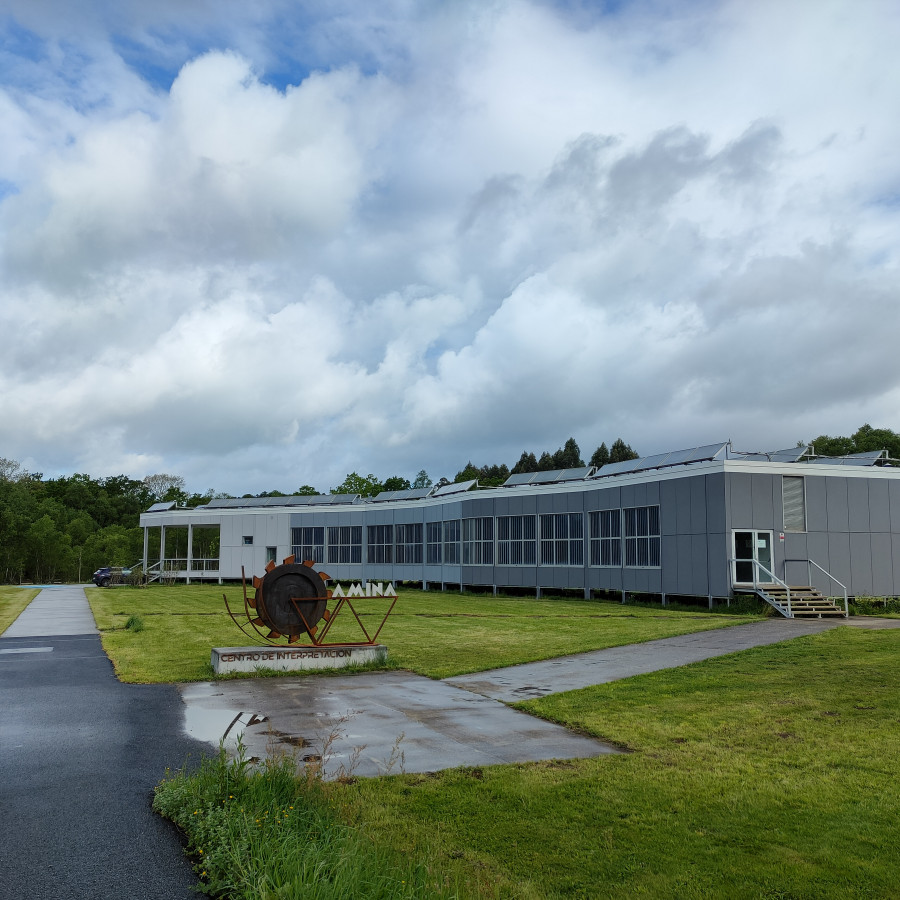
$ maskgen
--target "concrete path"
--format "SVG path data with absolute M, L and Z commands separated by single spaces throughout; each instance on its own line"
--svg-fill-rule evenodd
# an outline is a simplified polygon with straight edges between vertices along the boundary
M 311 676 L 189 684 L 179 687 L 186 707 L 186 727 L 191 735 L 216 745 L 225 734 L 231 750 L 240 735 L 249 755 L 263 758 L 271 752 L 292 752 L 302 761 L 324 761 L 326 775 L 333 778 L 346 771 L 365 776 L 391 771 L 424 772 L 457 766 L 596 756 L 617 749 L 509 708 L 504 704 L 683 665 L 846 625 L 870 628 L 900 628 L 900 621 L 861 617 L 848 620 L 793 620 L 775 619 L 450 678 L 440 682 L 406 672 L 374 673 L 350 676 Z
M 63 586 L 43 589 L 31 602 L 3 634 L 1 638 L 13 638 L 52 635 L 57 636 L 99 634 L 84 592 L 81 587 Z
M 592 757 L 617 751 L 614 747 L 521 712 L 495 701 L 406 671 L 339 676 L 309 676 L 298 678 L 270 678 L 182 685 L 180 689 L 186 708 L 186 728 L 192 736 L 217 744 L 227 730 L 231 750 L 241 734 L 249 755 L 261 758 L 272 752 L 295 752 L 301 761 L 319 760 L 324 756 L 325 773 L 331 777 L 352 771 L 356 775 L 377 775 L 390 771 L 424 772 L 447 768 L 563 758 Z
M 195 758 L 208 749 L 183 734 L 183 707 L 174 687 L 167 685 L 127 685 L 119 683 L 103 650 L 82 588 L 61 587 L 43 590 L 0 640 L 0 898 L 39 900 L 121 900 L 128 897 L 192 899 L 194 879 L 175 828 L 150 810 L 152 790 L 168 766 L 179 768 L 192 753 Z
M 808 634 L 814 634 L 844 625 L 867 628 L 883 628 L 900 627 L 900 619 L 874 619 L 870 617 L 852 617 L 848 619 L 774 619 L 607 649 L 445 679 L 446 683 L 507 703 L 511 703 L 683 665 L 759 646 L 764 646 Z

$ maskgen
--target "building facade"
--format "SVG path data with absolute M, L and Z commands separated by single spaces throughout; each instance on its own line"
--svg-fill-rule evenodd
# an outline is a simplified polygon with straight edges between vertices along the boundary
M 514 476 L 502 487 L 479 490 L 475 482 L 419 491 L 388 492 L 370 500 L 348 495 L 220 500 L 191 510 L 158 503 L 140 517 L 145 533 L 144 568 L 151 573 L 167 570 L 184 580 L 233 580 L 262 573 L 267 563 L 293 555 L 341 581 L 419 582 L 425 587 L 533 589 L 535 593 L 561 591 L 628 593 L 725 599 L 757 582 L 813 585 L 829 596 L 900 596 L 900 468 L 890 467 L 882 453 L 843 458 L 815 457 L 810 447 L 767 453 L 737 453 L 726 443 L 601 467 Z

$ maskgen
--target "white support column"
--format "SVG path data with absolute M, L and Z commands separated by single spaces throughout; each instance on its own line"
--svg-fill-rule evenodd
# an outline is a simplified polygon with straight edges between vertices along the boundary
M 160 529 L 160 577 L 164 567 L 165 553 L 165 544 L 166 526 L 161 524 Z
M 186 584 L 190 584 L 190 573 L 192 569 L 193 533 L 193 527 L 192 523 L 188 523 L 187 530 L 186 569 Z
M 149 537 L 149 527 L 144 525 L 143 532 L 143 555 L 142 564 L 145 577 L 147 573 L 148 563 Z

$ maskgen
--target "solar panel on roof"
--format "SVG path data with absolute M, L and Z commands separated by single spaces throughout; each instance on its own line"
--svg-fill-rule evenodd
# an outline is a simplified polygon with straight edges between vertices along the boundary
M 372 502 L 378 503 L 381 502 L 385 502 L 395 498 L 399 491 L 393 490 L 380 492 L 372 498 Z
M 795 447 L 772 451 L 767 451 L 765 454 L 769 461 L 790 462 L 798 462 L 808 451 L 808 444 L 801 447 Z
M 809 461 L 813 464 L 842 465 L 857 466 L 874 466 L 877 462 L 885 457 L 886 453 L 883 451 L 871 451 L 837 457 L 817 457 Z
M 658 454 L 637 460 L 638 465 L 632 471 L 657 468 L 665 465 L 668 458 L 672 453 L 666 453 Z
M 670 453 L 666 462 L 667 466 L 710 460 L 717 458 L 728 446 L 728 442 L 721 442 L 721 443 L 706 445 L 694 448 L 676 451 Z
M 505 482 L 503 486 L 508 486 L 521 485 L 530 483 L 535 473 L 526 472 L 512 474 Z
M 587 477 L 593 469 L 593 466 L 586 466 L 584 467 L 577 467 L 560 470 L 559 474 L 555 481 L 561 482 L 577 480 L 581 480 Z
M 402 500 L 420 499 L 428 496 L 431 492 L 432 488 L 414 488 L 398 491 L 395 499 Z
M 177 505 L 173 500 L 169 502 L 160 502 L 152 504 L 147 511 L 148 512 L 169 511 Z
M 595 477 L 604 477 L 609 475 L 622 474 L 634 471 L 636 467 L 640 464 L 641 460 L 629 460 L 606 464 L 600 468 Z
M 477 484 L 477 479 L 460 483 L 452 483 L 439 488 L 433 492 L 433 496 L 444 496 L 449 494 L 467 491 Z

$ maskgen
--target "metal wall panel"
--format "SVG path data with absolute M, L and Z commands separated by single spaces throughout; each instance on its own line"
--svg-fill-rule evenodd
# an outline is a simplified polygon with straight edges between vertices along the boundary
M 780 494 L 780 476 L 776 478 L 770 475 L 761 474 L 751 476 L 752 506 L 752 527 L 758 529 L 773 529 L 775 524 L 781 522 L 780 507 L 779 503 L 779 513 L 776 519 L 774 496 L 774 484 L 777 480 Z M 774 530 L 780 530 L 780 527 Z
M 667 481 L 660 484 L 660 527 L 662 535 L 677 535 L 677 496 L 676 481 Z
M 677 545 L 678 561 L 677 579 L 675 592 L 682 594 L 695 594 L 693 575 L 693 553 L 691 536 L 687 534 L 678 534 L 676 538 Z M 704 571 L 701 576 L 705 585 L 706 580 Z
M 871 534 L 872 576 L 872 591 L 875 596 L 893 596 L 897 590 L 894 585 L 894 564 L 892 556 L 892 542 L 890 533 L 877 532 Z
M 706 500 L 706 480 L 703 476 L 687 480 L 690 487 L 690 533 L 697 535 L 705 535 L 707 530 L 706 511 L 707 507 Z
M 706 520 L 705 531 L 710 534 L 720 534 L 726 532 L 725 474 L 715 474 L 713 475 L 703 476 L 705 484 Z
M 826 489 L 826 478 L 819 476 L 804 475 L 805 487 L 806 517 L 807 532 L 826 531 L 828 527 Z
M 831 533 L 845 533 L 849 531 L 849 511 L 848 504 L 847 479 L 840 477 L 830 477 L 826 479 L 827 531 Z
M 891 536 L 891 550 L 892 566 L 893 572 L 897 574 L 898 578 L 898 582 L 900 582 L 900 534 L 894 532 Z M 889 595 L 894 596 L 900 595 L 900 588 L 896 581 L 893 590 Z
M 887 533 L 891 531 L 889 484 L 886 480 L 868 480 L 869 530 L 874 533 Z
M 707 537 L 708 547 L 708 565 L 707 569 L 708 577 L 708 594 L 718 597 L 728 596 L 730 589 L 730 577 L 727 560 L 731 555 L 731 542 L 730 533 L 709 533 Z
M 852 590 L 853 595 L 863 595 L 868 596 L 872 594 L 872 557 L 870 535 L 866 533 L 849 533 L 850 547 Z M 845 583 L 849 583 L 844 579 L 840 578 Z
M 727 481 L 730 493 L 728 507 L 730 518 L 730 526 L 731 530 L 753 527 L 753 509 L 751 487 L 751 475 L 742 473 L 732 473 L 727 476 Z
M 690 579 L 692 586 L 690 593 L 700 595 L 708 594 L 708 538 L 704 535 L 690 535 L 691 552 L 690 565 Z
M 842 582 L 852 591 L 852 575 L 850 551 L 850 534 L 833 532 L 828 534 L 828 564 L 823 567 Z
M 891 527 L 891 531 L 896 534 L 900 534 L 900 481 L 892 480 L 889 483 L 889 494 Z
M 683 535 L 690 533 L 691 519 L 691 489 L 688 479 L 679 479 L 675 482 L 676 486 L 676 534 Z
M 678 582 L 679 562 L 678 539 L 675 534 L 667 535 L 661 536 L 661 556 L 662 590 L 668 593 L 679 593 L 679 588 Z
M 848 510 L 849 530 L 856 533 L 869 531 L 869 494 L 867 482 L 858 478 L 846 478 L 848 495 Z

